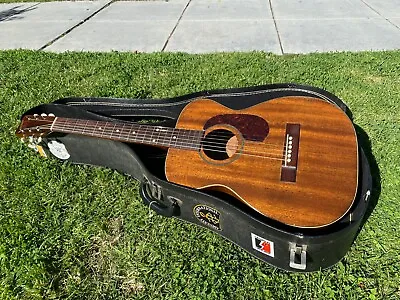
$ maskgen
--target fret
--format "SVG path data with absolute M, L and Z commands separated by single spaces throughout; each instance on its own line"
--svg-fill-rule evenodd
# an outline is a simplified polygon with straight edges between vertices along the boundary
M 120 130 L 119 137 L 120 139 L 123 132 L 125 124 L 122 124 L 122 128 Z
M 140 141 L 139 140 L 142 125 L 141 127 L 141 125 L 137 125 L 137 127 L 135 124 L 135 128 L 133 132 L 134 140 L 136 142 Z
M 181 144 L 181 146 L 185 148 L 190 147 L 190 131 L 184 130 L 183 135 L 183 140 Z
M 133 125 L 130 125 L 130 128 L 128 133 L 127 136 L 126 140 L 129 141 L 130 139 L 131 134 L 133 127 Z
M 77 119 L 76 118 L 75 123 L 72 128 L 72 132 L 76 133 L 75 128 L 79 120 Z
M 185 129 L 178 131 L 181 133 L 177 134 L 180 136 L 179 146 L 181 146 L 178 148 L 186 148 L 188 145 L 188 140 L 187 142 L 188 137 L 187 139 L 188 134 L 187 130 L 183 130 Z
M 169 144 L 172 148 L 172 142 L 174 134 L 175 128 L 173 128 L 171 134 L 170 132 Z
M 97 130 L 98 122 L 100 121 L 96 121 L 95 127 L 94 125 L 93 127 L 92 134 L 95 134 L 96 128 Z
M 155 128 L 154 127 L 150 127 L 151 133 L 149 140 L 151 143 L 155 143 L 155 138 L 153 141 L 153 135 L 155 131 Z
M 59 118 L 57 118 L 52 126 L 53 131 L 54 130 L 57 130 L 58 126 L 60 129 L 58 130 L 62 130 L 61 127 L 62 127 L 61 122 L 62 124 L 63 120 Z
M 173 135 L 176 137 L 175 140 L 175 146 L 176 148 L 180 148 L 181 144 L 181 138 L 182 130 L 176 130 L 175 134 Z
M 163 146 L 163 137 L 165 134 L 165 130 L 164 132 L 163 127 L 157 126 L 156 130 L 157 134 L 157 144 L 161 146 Z
M 174 145 L 174 147 L 177 147 L 178 143 L 178 134 L 176 134 L 180 131 L 177 132 L 177 128 L 176 130 L 174 127 L 172 137 Z
M 115 122 L 114 125 L 110 133 L 110 138 L 114 137 L 113 136 L 114 130 L 117 124 Z
M 102 134 L 101 132 L 100 137 L 103 137 L 104 135 L 105 130 L 107 126 L 108 122 L 103 123 L 103 126 L 102 127 L 100 126 L 98 128 L 98 125 L 99 122 L 96 123 L 96 127 L 97 129 L 97 126 L 99 131 L 100 130 L 102 129 Z
M 140 125 L 140 127 L 145 127 L 143 134 L 142 143 L 145 143 L 145 139 L 147 131 L 147 126 L 144 126 Z
M 162 133 L 162 142 L 159 143 L 163 146 L 169 146 L 169 142 L 168 144 L 167 139 L 169 139 L 171 135 L 171 133 L 170 133 L 168 128 L 161 128 L 160 126 L 160 136 Z
M 195 141 L 196 135 L 196 131 L 192 131 L 191 130 L 190 135 L 194 135 L 191 137 L 191 145 L 190 145 L 192 149 L 193 149 L 197 148 L 194 146 L 196 145 Z
M 89 121 L 90 120 L 86 120 L 85 123 L 86 124 L 82 126 L 82 134 L 84 134 L 86 128 Z
M 160 141 L 159 142 L 161 132 L 160 127 L 156 127 L 155 129 L 156 135 L 157 133 L 157 138 L 154 140 L 156 140 L 155 142 L 159 145 L 161 144 Z
M 64 118 L 60 117 L 55 120 L 52 130 L 67 133 L 74 133 L 119 141 L 145 144 L 191 150 L 199 150 L 204 132 L 199 130 L 179 129 L 159 126 L 136 124 L 130 124 L 121 122 L 119 123 L 114 122 Z

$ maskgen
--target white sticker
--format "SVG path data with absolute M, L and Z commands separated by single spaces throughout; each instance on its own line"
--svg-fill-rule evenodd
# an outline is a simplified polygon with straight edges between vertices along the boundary
M 252 244 L 253 249 L 254 249 L 260 252 L 269 256 L 274 257 L 274 243 L 271 241 L 265 239 L 258 236 L 251 232 Z
M 53 140 L 48 143 L 48 147 L 51 153 L 58 158 L 64 160 L 69 158 L 70 156 L 64 144 L 55 140 Z

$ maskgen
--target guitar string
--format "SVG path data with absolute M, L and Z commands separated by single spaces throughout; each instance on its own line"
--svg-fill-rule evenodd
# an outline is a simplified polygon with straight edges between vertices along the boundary
M 113 129 L 107 128 L 108 124 L 114 124 L 115 129 L 115 124 L 121 124 L 121 123 L 110 122 L 78 119 L 60 118 L 56 121 L 60 123 L 62 122 L 66 124 L 60 126 L 72 126 L 74 131 L 76 128 L 76 126 L 83 126 L 82 131 L 88 130 L 88 131 L 92 130 L 93 132 L 97 127 L 102 128 L 98 125 L 104 125 L 103 134 L 108 135 L 112 133 Z M 261 148 L 267 148 L 271 155 L 282 155 L 283 151 L 286 151 L 286 145 L 282 146 L 278 146 L 277 144 L 267 143 L 263 143 L 260 145 L 255 145 L 247 144 L 246 148 L 248 149 Z M 201 130 L 179 129 L 159 126 L 155 126 L 151 128 L 159 128 L 163 131 L 165 131 L 173 134 L 175 130 L 178 130 L 177 134 L 179 134 L 179 130 L 185 130 L 194 132 L 204 134 L 205 130 Z M 226 134 L 219 134 L 218 136 L 222 138 L 212 138 L 209 137 L 205 140 L 210 141 L 210 140 L 218 142 L 220 141 L 226 143 L 226 140 L 222 137 L 226 138 L 230 136 Z M 133 129 L 134 124 L 129 124 L 130 128 L 128 135 L 130 134 Z M 124 123 L 119 135 L 123 135 L 121 131 L 125 131 L 124 127 Z M 137 130 L 144 130 L 140 128 L 143 125 L 134 125 L 138 126 Z M 195 136 L 190 137 L 190 133 L 188 137 L 193 140 Z M 49 121 L 47 120 L 42 120 L 32 119 L 38 121 Z M 73 124 L 67 124 L 67 122 L 73 122 Z M 142 134 L 136 135 L 142 137 Z M 85 121 L 85 124 L 81 123 Z M 92 128 L 93 125 L 96 128 Z M 144 131 L 148 131 L 145 128 Z M 274 148 L 269 147 L 273 146 Z M 97 123 L 101 122 L 101 124 Z M 96 125 L 92 124 L 96 123 Z M 111 132 L 108 131 L 111 130 Z
M 215 150 L 220 149 L 219 153 L 220 152 L 225 152 L 226 146 L 225 140 L 219 140 L 225 142 L 222 144 L 210 143 L 206 140 L 207 147 L 203 147 L 203 149 L 208 150 Z M 193 135 L 191 138 L 189 134 L 186 141 L 185 139 L 180 139 L 179 146 L 190 146 L 194 140 L 200 138 L 200 136 Z M 260 154 L 272 155 L 276 155 L 280 157 L 284 157 L 283 152 L 284 149 L 280 150 L 281 149 L 276 149 L 280 153 L 276 153 L 270 152 L 271 153 L 263 152 L 246 151 L 242 153 L 244 153 L 257 155 Z M 111 137 L 113 136 L 114 130 L 109 128 L 105 127 L 100 137 L 107 135 Z M 97 124 L 94 128 L 85 124 L 81 131 L 83 134 L 85 130 L 93 132 L 98 126 Z M 119 138 L 122 139 L 122 134 L 130 134 L 131 130 L 127 133 L 123 127 L 119 132 Z M 142 141 L 143 143 L 147 134 L 138 134 L 134 137 L 139 140 L 143 137 Z M 66 124 L 64 125 L 57 125 L 63 127 L 64 129 L 68 129 L 67 127 L 71 124 Z M 72 131 L 78 131 L 77 125 L 73 125 Z M 171 143 L 166 143 L 158 141 L 158 143 L 169 145 Z M 247 150 L 253 149 L 256 147 L 250 147 L 246 146 Z M 228 150 L 236 150 L 236 148 L 229 147 Z M 194 132 L 202 133 L 202 131 L 191 131 Z M 129 138 L 123 138 L 123 139 L 129 141 Z M 149 144 L 151 141 L 151 137 L 148 142 Z M 269 151 L 275 151 L 275 149 L 272 149 Z
M 203 147 L 203 150 L 208 150 L 216 152 L 226 153 L 226 149 L 227 149 L 224 144 L 222 147 Z M 177 146 L 185 147 L 184 146 L 194 149 L 192 150 L 196 150 L 199 148 L 191 146 L 192 144 L 188 139 L 189 145 L 188 143 L 187 145 L 185 140 L 178 142 L 176 145 Z M 77 125 L 74 125 L 71 130 L 71 127 L 65 126 L 63 125 L 61 129 L 72 131 L 78 133 L 84 134 L 84 132 L 85 128 L 83 128 L 81 132 L 77 132 Z M 247 151 L 243 151 L 242 153 L 247 155 L 263 157 L 267 157 L 269 156 L 260 155 L 256 155 L 261 153 L 255 153 Z M 269 157 L 272 159 L 278 159 L 282 160 L 282 158 L 276 157 Z M 228 147 L 228 151 L 229 150 L 234 150 L 234 152 L 237 148 L 232 149 L 232 147 Z M 267 153 L 263 153 L 263 154 L 270 155 L 278 155 L 273 153 L 267 154 Z M 102 133 L 101 138 L 104 135 L 108 134 L 108 131 L 106 133 Z M 112 136 L 112 132 L 109 132 L 110 134 L 110 139 Z M 49 124 L 47 129 L 50 129 L 51 127 Z M 285 158 L 280 153 L 279 156 Z M 128 141 L 130 139 L 126 138 L 124 138 Z M 45 128 L 45 125 L 40 127 Z M 119 134 L 122 135 L 123 131 Z M 220 151 L 218 149 L 224 149 Z M 150 141 L 147 142 L 150 143 Z M 192 139 L 194 138 L 193 136 Z M 143 141 L 144 143 L 144 138 Z
M 66 130 L 76 131 L 79 130 L 75 127 L 79 126 L 79 129 L 82 125 L 83 126 L 82 131 L 81 129 L 83 135 L 85 130 L 88 130 L 94 132 L 94 131 L 97 127 L 99 122 L 103 122 L 101 123 L 105 125 L 104 127 L 105 127 L 101 136 L 102 137 L 103 135 L 110 134 L 110 138 L 111 138 L 114 131 L 113 128 L 110 133 L 108 128 L 105 126 L 109 123 L 114 124 L 114 128 L 115 128 L 115 124 L 119 124 L 117 123 L 110 122 L 94 121 L 90 120 L 72 119 L 74 120 L 74 124 L 72 124 L 72 130 L 67 127 L 71 126 L 71 124 L 68 124 L 69 120 L 72 120 L 67 118 L 62 118 L 58 121 L 65 123 L 59 126 L 62 127 Z M 233 147 L 226 146 L 226 140 L 220 140 L 224 142 L 223 144 L 210 143 L 207 139 L 207 143 L 209 148 L 205 147 L 203 147 L 204 150 L 217 151 L 219 150 L 217 149 L 223 149 L 223 151 L 218 151 L 221 152 L 226 152 L 226 150 L 234 150 L 234 152 L 237 148 L 235 147 L 231 148 Z M 248 151 L 244 151 L 243 154 L 254 155 L 260 154 L 260 153 L 268 155 L 279 155 L 281 158 L 283 154 L 283 151 L 278 149 L 278 151 L 282 151 L 282 152 L 278 153 L 270 153 L 268 154 L 264 152 L 255 153 Z M 190 133 L 188 137 L 189 139 L 186 141 L 190 144 L 185 144 L 185 140 L 179 142 L 180 146 L 184 146 L 188 147 L 192 145 L 196 136 L 196 135 L 190 137 Z M 121 128 L 120 135 L 120 139 L 121 137 L 124 132 L 125 134 L 124 126 Z M 199 133 L 203 134 L 203 131 L 191 131 L 195 133 Z M 128 134 L 129 135 L 133 128 L 132 125 Z M 171 130 L 168 128 L 162 128 L 167 131 Z M 95 122 L 96 122 L 96 124 L 94 128 L 92 128 L 94 123 Z M 145 138 L 144 134 L 142 142 L 144 142 Z M 210 144 L 213 144 L 217 146 L 211 146 L 210 148 Z M 81 122 L 85 122 L 85 124 L 80 124 L 78 123 L 83 123 Z M 124 138 L 128 141 L 129 141 L 129 138 Z M 42 125 L 42 129 L 46 127 Z M 173 133 L 175 129 L 172 129 L 172 133 Z M 179 143 L 175 143 L 177 147 Z M 198 147 L 194 147 L 195 150 Z M 262 157 L 267 157 L 263 155 L 262 155 Z M 50 124 L 48 126 L 51 128 Z M 139 126 L 138 124 L 139 128 L 140 130 L 140 124 Z M 249 148 L 253 148 L 251 147 L 246 147 Z M 87 125 L 91 123 L 89 126 Z M 139 134 L 136 136 L 140 136 Z M 200 136 L 196 137 L 200 138 Z M 154 133 L 153 131 L 152 136 Z M 272 148 L 270 151 L 273 150 Z M 147 132 L 147 127 L 146 130 Z
M 124 126 L 125 124 L 112 122 L 102 121 L 86 120 L 80 119 L 60 118 L 56 121 L 59 122 L 66 122 L 64 123 L 71 122 L 77 123 L 75 124 L 70 124 L 70 126 L 74 126 L 78 125 L 78 122 L 86 122 L 84 123 L 86 124 L 81 123 L 82 126 L 85 126 L 85 128 L 89 128 L 91 130 L 91 126 L 97 127 L 99 125 L 93 125 L 97 122 L 101 122 L 106 126 L 109 124 L 119 124 L 120 126 Z M 161 131 L 173 132 L 176 130 L 184 130 L 202 133 L 202 134 L 206 131 L 202 130 L 196 130 L 186 129 L 172 128 L 160 126 L 150 126 L 151 127 L 156 128 L 160 128 Z M 275 144 L 269 143 L 263 143 L 263 146 L 272 146 L 276 148 L 275 150 L 281 151 L 283 149 L 282 148 Z M 139 128 L 142 126 L 140 123 L 139 125 L 135 124 L 126 124 L 126 125 L 131 127 L 133 130 L 134 126 L 139 126 L 138 130 L 143 130 Z M 225 137 L 229 137 L 229 135 L 227 134 L 219 134 L 219 137 L 223 138 Z M 213 138 L 209 138 L 218 141 L 220 141 L 224 139 Z M 257 135 L 256 134 L 255 138 L 259 137 L 263 136 Z M 150 125 L 142 125 L 144 126 L 148 126 Z M 89 121 L 89 123 L 85 123 L 88 121 Z
M 239 152 L 244 155 L 263 158 L 272 159 L 283 161 L 284 161 L 284 156 L 281 155 L 273 157 L 274 156 L 267 156 L 270 155 L 276 155 L 278 154 L 268 153 L 256 153 L 248 151 Z M 226 153 L 226 149 L 235 151 L 238 149 L 236 148 L 222 146 L 220 147 L 209 147 L 205 146 L 207 147 L 202 147 L 203 150 L 221 153 Z M 176 148 L 180 147 L 189 148 L 188 150 L 199 150 L 200 148 L 193 144 L 184 140 L 176 143 L 175 144 Z M 153 143 L 149 140 L 145 140 L 141 143 L 147 144 L 151 144 Z M 121 140 L 126 140 L 127 142 L 131 142 L 131 139 L 127 138 L 121 138 Z M 158 143 L 163 144 L 170 145 L 172 144 L 160 142 Z M 102 136 L 103 138 L 107 138 L 106 136 Z M 112 137 L 112 135 L 110 135 L 110 140 Z M 80 132 L 76 132 L 74 133 L 78 133 Z M 266 155 L 261 155 L 264 154 Z
M 239 154 L 243 155 L 268 159 L 274 160 L 285 161 L 284 155 L 280 155 L 279 157 L 275 157 L 269 156 L 267 155 L 274 155 L 276 154 L 262 153 L 254 153 L 246 151 L 244 151 Z M 204 150 L 208 150 L 213 152 L 226 153 L 226 151 L 227 147 L 223 146 L 224 147 L 205 147 L 201 148 Z M 194 147 L 192 143 L 186 144 L 187 141 L 181 141 L 175 145 L 179 147 L 179 146 L 183 147 L 185 146 L 190 148 L 192 148 L 188 150 L 196 150 L 200 149 L 198 147 Z M 80 133 L 84 135 L 86 135 L 82 132 L 77 132 L 76 126 L 71 127 L 67 127 L 61 128 L 63 126 L 58 126 L 60 131 L 65 130 L 69 131 L 66 133 Z M 50 130 L 51 126 L 49 125 L 43 125 L 39 127 L 41 128 Z M 129 139 L 125 138 L 124 139 L 129 143 Z M 235 149 L 229 148 L 227 149 L 230 150 L 236 150 L 236 147 Z M 56 126 L 53 126 L 53 130 L 55 129 L 57 130 Z M 112 131 L 110 137 L 111 140 L 112 135 Z M 101 137 L 105 138 L 107 138 L 102 135 Z M 146 143 L 151 143 L 151 141 L 149 141 Z M 258 155 L 260 154 L 266 154 L 264 155 Z M 218 150 L 220 149 L 225 149 L 223 150 Z

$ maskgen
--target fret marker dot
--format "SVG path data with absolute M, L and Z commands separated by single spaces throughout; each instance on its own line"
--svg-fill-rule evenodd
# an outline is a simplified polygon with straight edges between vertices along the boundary
M 157 140 L 153 139 L 153 143 L 154 142 Z
M 119 132 L 118 128 L 116 131 L 117 132 Z
M 133 133 L 134 134 L 136 134 L 135 130 Z
M 97 129 L 101 130 L 103 128 L 100 127 Z
M 173 139 L 176 139 L 176 136 L 173 136 Z

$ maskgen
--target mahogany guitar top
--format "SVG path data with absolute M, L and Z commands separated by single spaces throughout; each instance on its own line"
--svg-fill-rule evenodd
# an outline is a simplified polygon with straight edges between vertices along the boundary
M 204 130 L 204 139 L 199 151 L 169 148 L 167 156 L 165 170 L 168 181 L 198 189 L 215 189 L 229 193 L 238 199 L 233 201 L 242 201 L 267 217 L 292 226 L 313 228 L 326 226 L 341 218 L 350 208 L 355 198 L 358 182 L 358 150 L 357 139 L 352 122 L 343 111 L 334 105 L 316 98 L 306 97 L 285 97 L 272 100 L 241 110 L 233 110 L 208 99 L 196 100 L 188 104 L 180 114 L 176 127 L 181 129 Z

